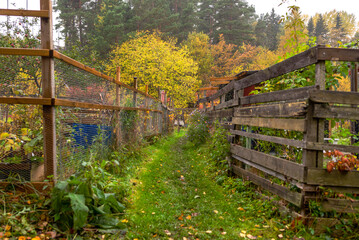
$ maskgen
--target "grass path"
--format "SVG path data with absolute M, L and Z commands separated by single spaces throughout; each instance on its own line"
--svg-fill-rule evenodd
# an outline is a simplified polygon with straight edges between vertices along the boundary
M 287 230 L 280 218 L 276 220 L 270 216 L 274 214 L 273 206 L 260 200 L 254 200 L 248 196 L 232 191 L 232 194 L 214 181 L 213 171 L 208 171 L 211 167 L 201 149 L 196 149 L 186 146 L 183 132 L 156 144 L 146 149 L 146 160 L 138 171 L 136 178 L 131 180 L 134 186 L 132 194 L 129 200 L 132 206 L 127 212 L 123 222 L 127 222 L 128 230 L 125 239 L 223 239 L 259 238 L 267 239 L 285 237 Z M 237 185 L 246 191 L 246 186 L 242 184 Z

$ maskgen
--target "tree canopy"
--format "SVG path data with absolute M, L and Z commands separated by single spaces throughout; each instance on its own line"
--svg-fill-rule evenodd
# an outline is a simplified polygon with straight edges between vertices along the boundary
M 110 60 L 106 67 L 107 71 L 111 74 L 115 74 L 117 66 L 121 68 L 121 81 L 128 84 L 132 84 L 134 77 L 138 77 L 139 89 L 144 90 L 145 85 L 149 85 L 149 94 L 156 96 L 158 87 L 167 91 L 167 95 L 173 97 L 176 107 L 184 107 L 188 102 L 192 102 L 196 92 L 200 86 L 200 82 L 197 77 L 198 66 L 196 62 L 190 57 L 190 53 L 186 46 L 180 47 L 176 47 L 176 41 L 172 38 L 164 39 L 162 34 L 158 32 L 151 33 L 146 31 L 137 33 L 133 38 L 114 48 L 111 52 Z

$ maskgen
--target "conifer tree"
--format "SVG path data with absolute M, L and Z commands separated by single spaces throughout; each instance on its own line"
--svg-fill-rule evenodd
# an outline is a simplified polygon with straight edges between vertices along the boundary
M 327 25 L 322 15 L 320 14 L 319 13 L 319 17 L 316 24 L 315 31 L 315 35 L 317 39 L 317 43 L 320 44 L 325 44 L 327 42 L 328 38 L 328 30 Z

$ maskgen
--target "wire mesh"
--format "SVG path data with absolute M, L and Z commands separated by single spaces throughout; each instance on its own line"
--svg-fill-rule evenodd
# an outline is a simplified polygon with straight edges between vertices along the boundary
M 36 97 L 41 96 L 42 92 L 41 87 L 41 57 L 24 56 L 20 56 L 0 55 L 0 96 L 22 97 L 23 96 L 32 97 Z
M 0 104 L 0 179 L 15 178 L 29 181 L 31 180 L 35 181 L 43 179 L 43 140 L 42 131 L 43 127 L 42 120 L 42 107 L 33 105 L 16 105 Z
M 116 85 L 113 83 L 102 78 L 61 61 L 62 60 L 55 60 L 55 71 L 56 97 L 70 100 L 84 102 L 107 105 L 114 105 L 116 100 Z

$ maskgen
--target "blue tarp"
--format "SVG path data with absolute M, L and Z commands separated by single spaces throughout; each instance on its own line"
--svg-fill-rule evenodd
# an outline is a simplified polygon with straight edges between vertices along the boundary
M 74 131 L 73 135 L 77 145 L 83 146 L 83 147 L 87 148 L 93 144 L 94 140 L 97 140 L 98 137 L 100 141 L 101 135 L 103 138 L 101 141 L 105 144 L 109 146 L 112 135 L 112 129 L 114 129 L 110 126 L 103 126 L 84 124 L 79 124 L 75 123 L 71 125 L 73 126 L 71 127 L 75 130 Z

